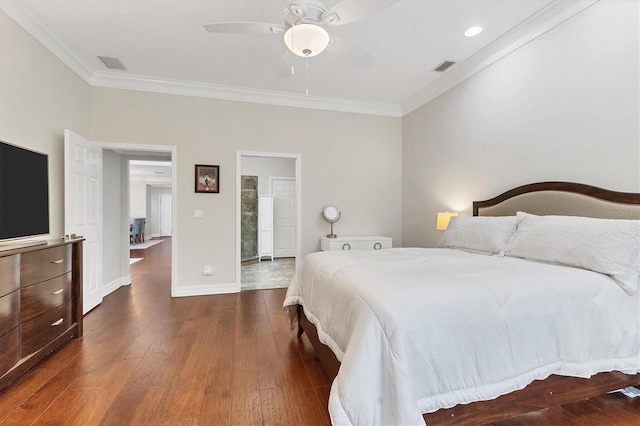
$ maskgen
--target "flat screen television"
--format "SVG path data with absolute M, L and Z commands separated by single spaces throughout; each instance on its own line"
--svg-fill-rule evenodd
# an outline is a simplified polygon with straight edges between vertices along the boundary
M 48 155 L 0 141 L 0 240 L 13 240 L 49 234 L 49 194 Z

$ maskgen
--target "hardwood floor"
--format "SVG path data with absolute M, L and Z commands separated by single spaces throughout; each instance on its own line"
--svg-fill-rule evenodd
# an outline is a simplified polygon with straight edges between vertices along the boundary
M 176 298 L 170 298 L 170 239 L 143 251 L 143 260 L 131 265 L 133 283 L 107 296 L 99 306 L 85 316 L 84 338 L 72 342 L 36 367 L 21 380 L 0 394 L 0 425 L 246 425 L 253 424 L 330 425 L 327 408 L 330 380 L 319 363 L 307 338 L 298 339 L 288 328 L 282 305 L 285 289 L 246 291 L 238 294 Z M 640 425 L 640 398 L 632 399 L 613 394 L 494 423 L 500 425 Z

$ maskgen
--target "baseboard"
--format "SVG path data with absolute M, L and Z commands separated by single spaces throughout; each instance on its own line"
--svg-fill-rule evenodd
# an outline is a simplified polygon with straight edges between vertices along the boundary
M 221 294 L 236 293 L 240 291 L 235 283 L 220 283 L 222 284 L 204 285 L 180 286 L 172 288 L 172 297 L 180 297 L 195 296 L 210 295 Z
M 221 283 L 223 284 L 183 286 L 172 289 L 172 297 L 182 297 L 208 295 L 223 294 L 234 293 L 239 292 L 235 283 Z M 132 284 L 132 280 L 130 275 L 119 278 L 104 286 L 103 287 L 103 297 L 105 297 L 114 291 L 123 286 Z
M 113 292 L 119 288 L 123 286 L 131 284 L 132 280 L 130 275 L 124 277 L 120 277 L 106 285 L 102 289 L 102 296 L 105 297 Z

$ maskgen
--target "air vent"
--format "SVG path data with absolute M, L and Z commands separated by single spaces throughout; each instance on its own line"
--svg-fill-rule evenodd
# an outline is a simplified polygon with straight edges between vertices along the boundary
M 107 68 L 115 70 L 126 70 L 126 69 L 120 60 L 117 58 L 101 56 L 97 57 L 104 63 Z
M 434 69 L 432 70 L 438 72 L 443 72 L 445 71 L 456 63 L 457 62 L 448 61 L 444 61 Z

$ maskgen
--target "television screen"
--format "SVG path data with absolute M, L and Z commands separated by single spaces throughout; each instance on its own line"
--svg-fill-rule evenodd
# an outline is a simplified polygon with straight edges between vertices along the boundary
M 49 200 L 48 177 L 48 155 L 26 149 L 0 141 L 0 240 L 34 236 L 41 235 L 49 233 Z

